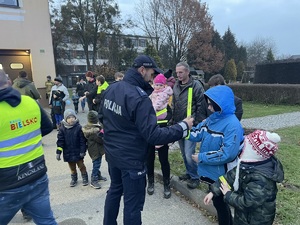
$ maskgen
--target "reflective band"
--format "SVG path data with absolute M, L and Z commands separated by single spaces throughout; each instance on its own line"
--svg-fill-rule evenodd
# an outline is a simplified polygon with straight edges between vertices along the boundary
M 157 112 L 156 113 L 157 118 L 158 116 L 162 115 L 162 114 L 167 112 L 167 108 L 161 110 Z
M 160 120 L 156 122 L 158 123 L 157 124 L 163 123 L 167 123 L 169 121 L 167 120 Z
M 7 151 L 3 152 L 0 152 L 0 158 L 10 157 L 12 156 L 16 156 L 27 153 L 33 150 L 34 150 L 42 145 L 42 141 L 39 141 L 38 143 L 34 145 L 26 146 L 26 147 L 14 150 Z
M 10 146 L 14 146 L 16 144 L 24 142 L 41 134 L 40 128 L 36 130 L 31 132 L 18 137 L 13 138 L 8 140 L 2 141 L 0 141 L 0 144 L 1 148 L 9 147 Z
M 192 106 L 192 100 L 193 88 L 189 88 L 188 91 L 188 97 L 187 112 L 187 117 L 190 116 L 191 116 Z

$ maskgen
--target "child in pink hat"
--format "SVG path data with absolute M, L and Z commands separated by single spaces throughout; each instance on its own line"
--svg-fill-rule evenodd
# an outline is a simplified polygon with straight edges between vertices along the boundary
M 150 96 L 153 106 L 156 112 L 158 122 L 159 121 L 161 121 L 165 119 L 167 115 L 167 107 L 169 100 L 170 97 L 172 96 L 173 92 L 172 88 L 166 85 L 166 79 L 164 75 L 163 74 L 159 74 L 154 78 L 153 85 L 154 90 Z

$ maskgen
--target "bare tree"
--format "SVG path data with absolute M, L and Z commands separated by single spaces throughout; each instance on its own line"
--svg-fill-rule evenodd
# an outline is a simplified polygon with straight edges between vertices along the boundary
M 267 57 L 268 51 L 271 50 L 274 54 L 276 51 L 276 47 L 274 41 L 270 38 L 256 38 L 254 41 L 247 45 L 247 55 L 248 59 L 247 61 L 247 65 L 253 67 L 258 63 L 265 61 Z
M 161 11 L 160 8 L 160 1 L 158 0 L 150 0 L 152 1 L 144 0 L 140 0 L 140 4 L 136 5 L 136 9 L 139 19 L 135 22 L 137 23 L 139 28 L 145 33 L 145 35 L 150 37 L 150 45 L 154 46 L 157 52 L 159 51 L 160 43 L 162 43 L 166 40 L 163 34 L 162 23 L 160 16 Z
M 91 66 L 90 59 L 92 57 L 92 65 L 95 65 L 97 56 L 96 57 L 97 52 L 100 47 L 100 43 L 99 40 L 101 36 L 100 33 L 105 34 L 111 31 L 118 31 L 120 25 L 115 22 L 115 19 L 119 17 L 119 12 L 118 5 L 114 4 L 114 0 L 67 0 L 66 4 L 61 6 L 61 12 L 62 20 L 65 26 L 66 34 L 67 35 L 77 41 L 83 48 L 85 55 L 88 68 L 89 70 Z M 90 47 L 92 50 L 92 56 L 89 55 L 89 51 Z
M 199 33 L 205 27 L 207 23 L 211 23 L 211 17 L 207 12 L 206 4 L 196 0 L 151 0 L 147 1 L 141 0 L 139 5 L 140 5 L 138 12 L 142 22 L 140 24 L 147 35 L 155 37 L 156 41 L 155 47 L 158 49 L 161 45 L 168 45 L 171 51 L 173 64 L 187 57 L 188 44 L 195 33 Z

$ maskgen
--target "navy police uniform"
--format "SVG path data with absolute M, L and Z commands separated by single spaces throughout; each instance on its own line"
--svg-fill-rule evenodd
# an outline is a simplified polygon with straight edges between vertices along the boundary
M 100 114 L 102 117 L 104 129 L 104 144 L 111 180 L 111 184 L 106 197 L 104 217 L 104 225 L 113 225 L 117 224 L 116 220 L 118 215 L 121 195 L 124 193 L 124 225 L 132 225 L 141 224 L 141 213 L 145 199 L 146 175 L 146 163 L 148 144 L 155 145 L 161 145 L 173 142 L 186 136 L 188 128 L 186 122 L 181 122 L 170 127 L 158 127 L 157 120 L 155 112 L 148 94 L 151 94 L 152 88 L 143 78 L 136 68 L 130 68 L 126 73 L 124 79 L 109 86 L 104 94 Z

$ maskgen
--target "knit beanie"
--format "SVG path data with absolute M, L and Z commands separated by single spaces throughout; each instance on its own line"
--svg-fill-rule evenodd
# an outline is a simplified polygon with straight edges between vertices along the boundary
M 244 142 L 244 146 L 240 155 L 239 156 L 236 172 L 236 175 L 235 180 L 233 186 L 234 186 L 234 190 L 237 191 L 239 186 L 239 181 L 238 183 L 239 175 L 240 164 L 243 160 L 243 162 L 252 162 L 263 161 L 269 158 L 275 154 L 278 149 L 278 145 L 277 143 L 281 141 L 281 140 L 280 136 L 276 133 L 272 133 L 267 131 L 261 130 L 257 130 L 245 137 Z
M 98 119 L 98 113 L 96 111 L 92 110 L 88 112 L 87 117 L 88 123 L 93 124 L 97 124 L 99 120 Z
M 164 84 L 165 86 L 166 82 L 166 79 L 164 75 L 162 74 L 158 74 L 154 79 L 154 84 Z
M 73 116 L 77 119 L 77 117 L 75 111 L 72 109 L 66 109 L 64 113 L 64 120 L 67 121 L 68 117 Z
M 55 77 L 54 80 L 55 81 L 62 83 L 62 78 L 60 77 Z

